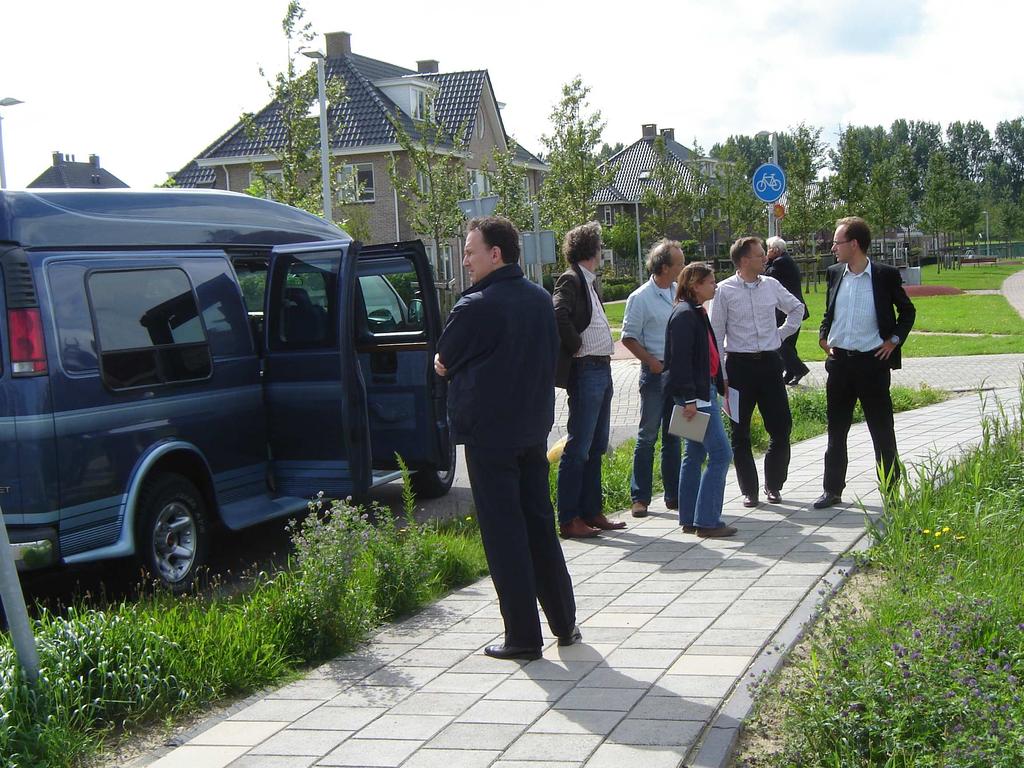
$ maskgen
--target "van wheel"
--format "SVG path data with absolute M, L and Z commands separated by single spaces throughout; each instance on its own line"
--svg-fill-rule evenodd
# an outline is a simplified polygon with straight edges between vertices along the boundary
M 454 441 L 449 441 L 450 446 L 449 469 L 444 471 L 425 468 L 414 472 L 411 477 L 411 486 L 417 497 L 425 499 L 436 498 L 446 495 L 452 486 L 456 471 L 456 446 Z
M 140 515 L 137 530 L 137 555 L 148 572 L 172 592 L 177 594 L 188 591 L 200 567 L 205 563 L 208 539 L 205 505 L 202 495 L 191 481 L 177 474 L 163 474 L 147 482 L 139 501 Z

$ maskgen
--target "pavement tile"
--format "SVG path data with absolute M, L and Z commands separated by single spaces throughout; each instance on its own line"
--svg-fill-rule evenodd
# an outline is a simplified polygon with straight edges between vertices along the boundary
M 684 747 L 670 748 L 606 743 L 597 748 L 586 764 L 586 768 L 624 768 L 628 767 L 657 768 L 679 768 L 688 748 Z
M 418 667 L 406 666 L 396 661 L 366 677 L 363 681 L 366 685 L 375 686 L 394 686 L 421 687 L 428 682 L 443 672 L 443 668 L 437 667 Z
M 405 686 L 385 686 L 355 685 L 338 694 L 327 703 L 331 707 L 339 706 L 356 707 L 390 707 L 406 698 L 417 689 Z
M 490 633 L 444 632 L 422 643 L 419 648 L 424 649 L 433 648 L 467 650 L 474 651 L 492 642 L 497 635 Z
M 657 690 L 651 693 L 658 695 L 674 695 L 688 697 L 708 698 L 713 697 L 722 698 L 728 693 L 736 682 L 736 678 L 729 676 L 690 675 L 665 675 L 657 681 Z
M 672 603 L 662 610 L 659 616 L 665 618 L 673 617 L 684 618 L 716 617 L 726 610 L 731 607 L 732 603 L 724 602 L 693 602 L 688 600 L 685 593 Z
M 263 755 L 279 757 L 284 756 L 308 756 L 319 757 L 327 754 L 352 735 L 353 731 L 323 730 L 319 731 L 289 728 L 280 731 L 250 750 L 252 755 Z
M 355 738 L 364 739 L 412 739 L 420 741 L 424 741 L 432 737 L 452 721 L 453 716 L 447 715 L 413 715 L 387 714 L 378 718 L 355 734 Z
M 198 734 L 187 742 L 190 745 L 231 746 L 253 746 L 268 738 L 286 726 L 287 722 L 234 720 L 225 720 Z
M 620 648 L 607 655 L 606 665 L 612 668 L 639 668 L 666 669 L 681 654 L 681 649 L 677 648 L 671 649 L 663 649 L 647 648 L 643 649 L 627 648 Z
M 446 650 L 434 648 L 426 648 L 418 647 L 400 657 L 399 662 L 410 666 L 439 667 L 448 668 L 469 656 L 472 651 L 465 649 L 450 649 Z
M 512 675 L 512 679 L 519 679 L 524 677 L 535 680 L 563 680 L 574 681 L 580 679 L 597 666 L 598 660 L 571 661 L 567 660 L 542 658 L 531 662 L 523 666 L 521 670 Z
M 351 687 L 352 683 L 329 680 L 305 678 L 288 684 L 274 691 L 273 697 L 277 699 L 319 699 L 323 701 L 329 700 Z
M 610 610 L 600 612 L 589 618 L 580 625 L 584 628 L 638 628 L 644 625 L 651 617 L 646 614 L 615 612 Z
M 530 760 L 526 761 L 516 760 L 499 760 L 491 765 L 491 768 L 582 768 L 583 763 L 575 761 L 566 761 Z
M 457 722 L 448 726 L 428 743 L 429 748 L 458 749 L 463 747 L 486 750 L 505 750 L 523 731 L 526 725 L 520 724 L 474 723 Z
M 682 633 L 703 632 L 713 623 L 713 618 L 708 616 L 696 617 L 682 617 L 661 615 L 648 621 L 644 626 L 645 630 L 653 632 L 678 632 Z
M 329 754 L 319 760 L 318 765 L 329 766 L 339 766 L 396 768 L 414 752 L 418 749 L 422 742 L 410 740 L 360 739 L 353 738 L 344 742 Z
M 666 674 L 673 675 L 677 674 L 686 675 L 729 675 L 737 678 L 743 674 L 752 661 L 752 656 L 710 655 L 685 654 L 667 669 Z
M 635 745 L 684 747 L 694 744 L 704 724 L 696 721 L 658 720 L 635 719 L 631 717 L 621 721 L 610 735 L 608 741 L 612 743 Z
M 232 715 L 228 720 L 237 721 L 253 720 L 258 721 L 280 721 L 291 722 L 301 717 L 324 703 L 323 699 L 287 699 L 267 698 L 259 701 Z
M 496 750 L 462 749 L 445 749 L 423 748 L 418 751 L 402 764 L 402 768 L 487 768 L 502 753 Z
M 701 698 L 658 695 L 654 695 L 657 688 L 649 694 L 642 697 L 630 712 L 630 717 L 635 719 L 658 720 L 679 720 L 708 721 L 720 704 L 720 700 L 716 697 Z
M 583 678 L 578 683 L 579 687 L 618 688 L 648 688 L 656 680 L 663 670 L 659 669 L 635 668 L 618 668 L 598 667 Z
M 524 760 L 583 761 L 599 746 L 603 739 L 598 735 L 570 734 L 525 733 L 510 746 L 503 756 L 507 760 Z
M 507 680 L 497 686 L 486 695 L 485 699 L 497 699 L 531 701 L 545 701 L 552 702 L 557 700 L 573 687 L 573 683 L 569 681 L 553 681 L 549 680 L 537 681 L 525 679 Z
M 620 688 L 614 689 L 592 688 L 573 688 L 554 704 L 554 709 L 559 710 L 599 710 L 622 712 L 627 712 L 645 695 L 645 689 L 639 688 Z
M 529 725 L 549 709 L 549 703 L 545 701 L 482 700 L 474 704 L 457 718 L 457 722 L 511 724 Z
M 356 731 L 387 711 L 386 707 L 352 706 L 331 706 L 325 705 L 315 710 L 296 721 L 291 727 L 299 729 L 349 731 Z
M 491 690 L 508 678 L 508 673 L 485 674 L 481 673 L 464 674 L 449 672 L 444 672 L 437 677 L 423 685 L 420 690 L 424 692 L 465 693 L 484 694 Z M 496 664 L 510 664 L 506 661 L 491 660 Z
M 545 650 L 546 658 L 564 661 L 601 661 L 618 646 L 614 643 L 590 643 L 589 638 L 585 637 L 582 643 L 577 643 L 571 646 L 560 646 L 553 644 L 551 648 Z
M 312 756 L 276 755 L 261 755 L 249 753 L 230 763 L 228 768 L 308 768 L 314 764 L 317 758 Z
M 708 629 L 695 640 L 694 645 L 716 645 L 720 647 L 729 646 L 755 646 L 767 641 L 773 632 L 769 629 Z
M 620 644 L 619 648 L 624 649 L 645 648 L 682 651 L 699 635 L 695 632 L 690 633 L 652 632 L 643 631 L 635 633 Z
M 480 694 L 470 693 L 446 692 L 416 692 L 390 709 L 388 713 L 396 715 L 448 715 L 455 716 L 464 712 L 469 708 L 480 698 Z
M 243 746 L 213 746 L 185 745 L 178 748 L 150 764 L 147 768 L 224 768 L 245 753 L 247 748 Z
M 547 712 L 528 728 L 530 733 L 594 734 L 605 736 L 610 733 L 620 720 L 625 716 L 625 712 L 602 710 L 565 709 L 567 710 L 552 710 Z

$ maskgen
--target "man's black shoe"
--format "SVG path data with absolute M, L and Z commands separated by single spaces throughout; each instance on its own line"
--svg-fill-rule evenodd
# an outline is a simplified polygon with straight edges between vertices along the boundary
M 843 502 L 840 495 L 824 492 L 813 504 L 814 509 L 822 509 L 834 506 Z
M 801 374 L 800 374 L 789 377 L 784 383 L 788 386 L 797 386 L 802 379 L 808 374 L 806 372 Z
M 759 506 L 759 498 L 755 495 L 744 495 L 742 501 L 742 505 L 747 508 L 753 508 Z
M 777 490 L 766 489 L 765 490 L 765 495 L 768 502 L 772 504 L 778 504 L 782 502 L 781 492 Z
M 582 640 L 582 633 L 580 628 L 577 624 L 569 635 L 561 636 L 558 639 L 558 645 L 563 647 L 572 645 Z
M 542 651 L 538 648 L 531 648 L 515 646 L 501 645 L 491 645 L 484 648 L 485 655 L 494 658 L 504 660 L 535 660 L 542 658 Z

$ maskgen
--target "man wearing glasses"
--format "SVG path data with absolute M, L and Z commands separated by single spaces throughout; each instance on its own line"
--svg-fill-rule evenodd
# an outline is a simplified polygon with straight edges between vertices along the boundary
M 837 222 L 832 249 L 838 263 L 827 269 L 827 302 L 819 333 L 819 344 L 826 353 L 828 446 L 824 458 L 823 494 L 812 505 L 820 510 L 840 503 L 848 465 L 847 438 L 856 401 L 860 400 L 872 441 L 884 492 L 894 489 L 900 475 L 890 392 L 891 370 L 901 368 L 901 348 L 913 326 L 916 310 L 903 288 L 899 269 L 882 264 L 873 264 L 866 255 L 871 241 L 870 227 L 860 217 L 846 217 Z

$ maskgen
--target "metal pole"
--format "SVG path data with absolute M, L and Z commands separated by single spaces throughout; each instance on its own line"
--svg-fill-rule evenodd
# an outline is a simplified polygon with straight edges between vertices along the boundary
M 3 153 L 2 121 L 2 115 L 0 115 L 0 189 L 6 189 L 6 177 Z
M 983 212 L 985 217 L 986 225 L 985 229 L 986 245 L 986 257 L 990 257 L 990 247 L 989 224 L 989 213 L 987 210 Z
M 0 596 L 17 657 L 29 681 L 33 684 L 39 676 L 39 659 L 16 567 L 13 558 L 9 538 L 3 516 L 2 508 L 0 508 Z
M 774 211 L 774 203 L 769 205 L 770 221 L 770 236 L 776 236 L 778 233 L 778 223 Z M 778 166 L 778 151 L 777 132 L 771 132 L 772 161 L 774 165 Z
M 320 132 L 322 183 L 322 197 L 324 218 L 333 223 L 333 210 L 331 197 L 330 168 L 328 141 L 328 130 L 326 100 L 325 67 L 325 59 L 322 55 L 316 58 L 319 103 L 320 113 Z
M 639 214 L 639 201 L 635 201 L 635 217 L 636 239 L 637 248 L 638 270 L 637 275 L 639 284 L 643 284 L 645 282 L 642 264 L 643 263 L 641 249 L 640 223 Z
M 543 287 L 543 277 L 542 266 L 540 258 L 540 234 L 541 230 L 540 221 L 539 204 L 536 200 L 531 203 L 533 230 L 535 236 L 536 250 L 538 257 L 538 261 L 533 270 L 534 280 L 537 284 Z

